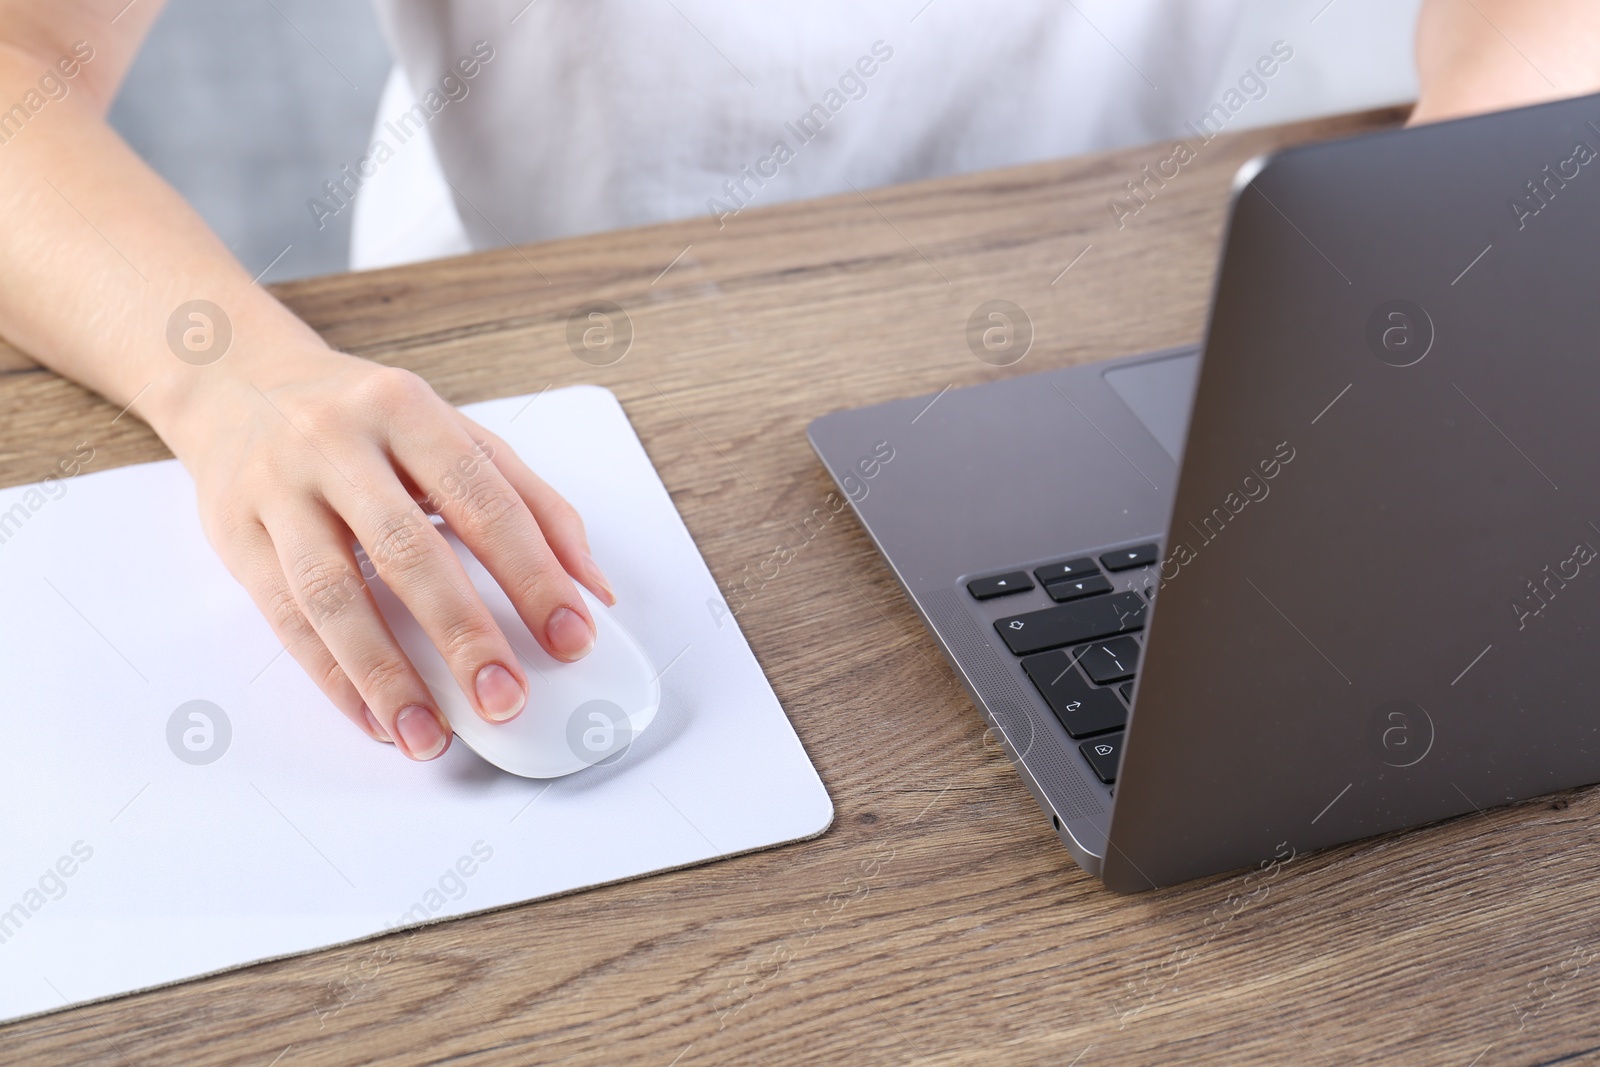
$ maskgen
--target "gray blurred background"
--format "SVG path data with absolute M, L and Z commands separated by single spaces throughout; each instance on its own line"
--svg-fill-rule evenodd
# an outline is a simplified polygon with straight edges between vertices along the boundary
M 391 59 L 367 0 L 169 0 L 112 109 L 112 124 L 144 158 L 188 199 L 253 274 L 289 248 L 263 280 L 274 281 L 347 269 L 351 211 L 339 212 L 319 231 L 305 202 L 345 165 L 363 155 Z

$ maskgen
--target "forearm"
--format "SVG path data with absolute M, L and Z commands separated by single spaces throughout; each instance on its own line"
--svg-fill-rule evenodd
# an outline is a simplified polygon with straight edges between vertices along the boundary
M 1410 121 L 1418 123 L 1476 114 L 1600 91 L 1600 3 L 1595 0 L 1425 0 L 1418 26 L 1416 51 L 1421 97 Z
M 119 408 L 130 405 L 179 452 L 186 407 L 201 388 L 271 360 L 274 353 L 322 345 L 317 336 L 260 287 L 184 201 L 109 128 L 93 84 L 66 78 L 67 95 L 0 129 L 10 137 L 0 144 L 0 266 L 0 334 L 56 371 L 100 393 Z M 231 326 L 232 341 L 220 362 L 182 347 L 181 336 L 190 323 L 179 322 L 180 356 L 169 342 L 169 320 L 180 306 L 201 298 L 222 308 Z M 26 98 L 58 60 L 39 49 L 0 44 L 0 110 Z M 94 68 L 90 59 L 78 77 Z

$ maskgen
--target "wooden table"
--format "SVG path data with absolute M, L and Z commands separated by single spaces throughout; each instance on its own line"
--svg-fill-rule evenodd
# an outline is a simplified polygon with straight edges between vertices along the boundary
M 1590 882 L 1600 855 L 1600 793 L 1589 789 L 1298 859 L 1262 894 L 1238 904 L 1239 874 L 1131 898 L 1110 895 L 1070 861 L 849 513 L 825 525 L 740 611 L 740 622 L 838 806 L 835 827 L 815 841 L 242 971 L 0 1029 L 0 1062 L 116 1065 L 422 1063 L 480 1064 L 955 1063 L 1143 1064 L 1176 1062 L 1481 1064 L 1600 1062 L 1600 1024 L 1593 1013 L 1600 934 Z M 1229 136 L 1209 145 L 1119 229 L 1107 200 L 1170 150 L 1158 146 L 742 212 L 719 230 L 707 217 L 387 271 L 288 283 L 278 293 L 336 346 L 421 372 L 455 403 L 592 380 L 617 392 L 720 583 L 738 584 L 797 530 L 833 487 L 804 441 L 807 420 L 830 410 L 1195 340 L 1202 327 L 1229 180 L 1242 160 L 1269 147 L 1393 123 L 1392 111 Z M 142 424 L 8 352 L 0 355 L 0 483 L 37 479 L 86 436 L 107 465 L 163 458 L 166 450 Z M 1031 353 L 1003 371 L 976 360 L 964 338 L 970 311 L 995 297 L 1021 304 L 1037 329 Z M 631 351 L 614 367 L 589 367 L 566 344 L 567 315 L 591 299 L 622 304 L 635 330 Z

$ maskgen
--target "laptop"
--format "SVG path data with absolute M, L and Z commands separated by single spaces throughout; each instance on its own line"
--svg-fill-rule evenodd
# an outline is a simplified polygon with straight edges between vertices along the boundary
M 1113 891 L 1136 892 L 1248 866 L 1273 867 L 1308 851 L 1600 781 L 1600 96 L 1294 148 L 1248 163 L 1236 178 L 1204 345 L 1057 369 L 827 415 L 811 423 L 808 437 L 1070 853 Z

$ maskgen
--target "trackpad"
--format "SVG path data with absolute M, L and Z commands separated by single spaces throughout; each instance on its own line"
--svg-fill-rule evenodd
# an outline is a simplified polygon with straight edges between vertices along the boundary
M 1121 367 L 1104 372 L 1105 380 L 1177 464 L 1181 462 L 1200 363 L 1199 352 L 1189 352 Z

